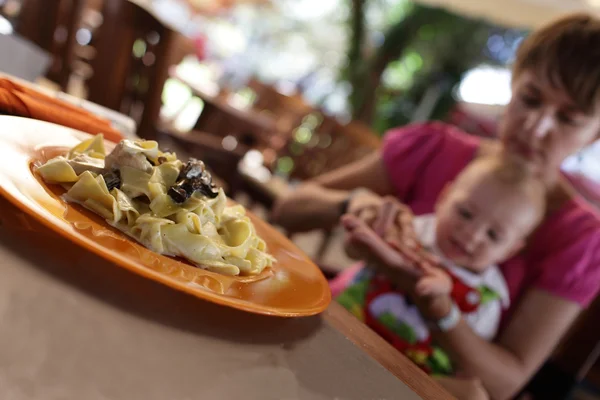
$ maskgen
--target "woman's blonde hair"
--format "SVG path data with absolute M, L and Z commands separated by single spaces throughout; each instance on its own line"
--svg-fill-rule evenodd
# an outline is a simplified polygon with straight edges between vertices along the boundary
M 526 38 L 518 49 L 515 62 L 513 66 L 513 80 L 525 71 L 530 71 L 547 79 L 553 86 L 566 92 L 582 111 L 591 112 L 600 99 L 600 19 L 587 14 L 574 14 L 562 18 L 534 32 Z

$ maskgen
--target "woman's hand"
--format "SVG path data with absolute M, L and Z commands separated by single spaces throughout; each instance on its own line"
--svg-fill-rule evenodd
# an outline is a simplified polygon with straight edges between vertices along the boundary
M 367 226 L 375 230 L 375 233 L 381 237 L 389 236 L 392 241 L 404 230 L 405 221 L 409 222 L 411 233 L 412 231 L 412 215 L 409 210 L 402 208 L 401 204 L 395 200 L 390 198 L 384 198 L 366 189 L 359 189 L 350 196 L 346 211 L 348 214 L 353 216 L 361 221 Z M 361 258 L 359 254 L 355 251 L 354 246 L 347 240 L 351 237 L 347 235 L 345 243 L 346 252 L 353 258 Z M 396 215 L 399 219 L 394 221 Z M 409 212 L 398 212 L 400 210 Z M 397 204 L 398 207 L 392 207 Z
M 358 258 L 367 260 L 371 266 L 375 266 L 379 270 L 387 275 L 400 289 L 408 292 L 412 292 L 419 278 L 422 276 L 423 272 L 419 265 L 391 246 L 363 221 L 355 216 L 347 214 L 342 219 L 342 223 L 347 232 L 346 243 L 346 247 L 352 250 L 352 254 Z
M 375 237 L 365 241 L 364 245 L 373 245 L 372 250 L 383 252 L 379 255 L 384 256 L 393 249 L 413 264 L 418 265 L 425 263 L 429 265 L 438 265 L 438 260 L 423 251 L 414 231 L 413 220 L 413 214 L 409 208 L 394 198 L 390 197 L 382 198 L 368 191 L 362 191 L 352 197 L 347 212 L 355 218 L 345 217 L 342 222 L 348 232 L 346 239 L 345 246 L 348 254 L 356 258 L 364 257 L 355 246 L 352 232 L 356 232 L 354 236 L 362 234 L 364 240 L 369 237 L 365 231 L 365 226 L 371 228 L 375 234 L 381 238 L 388 246 L 382 247 L 382 243 L 377 244 Z M 355 220 L 359 220 L 363 224 L 358 224 Z
M 327 228 L 334 226 L 338 223 L 340 217 L 342 204 L 348 195 L 349 192 L 327 189 L 313 183 L 308 183 L 302 185 L 282 198 L 277 200 L 273 207 L 271 214 L 271 221 L 281 226 L 292 233 L 309 231 L 314 229 Z
M 359 218 L 369 226 L 374 222 L 378 215 L 378 211 L 384 202 L 384 198 L 370 190 L 363 188 L 359 188 L 351 192 L 347 200 L 348 202 L 345 212 Z

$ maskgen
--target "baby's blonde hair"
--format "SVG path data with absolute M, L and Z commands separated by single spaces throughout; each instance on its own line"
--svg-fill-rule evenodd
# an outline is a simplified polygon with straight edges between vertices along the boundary
M 541 221 L 545 213 L 546 205 L 546 191 L 542 180 L 537 177 L 526 165 L 518 159 L 510 157 L 506 155 L 482 156 L 472 161 L 456 178 L 455 185 L 459 186 L 462 182 L 475 176 L 479 179 L 494 179 L 500 184 L 505 186 L 507 190 L 519 190 L 528 198 L 531 205 L 537 212 L 537 222 Z

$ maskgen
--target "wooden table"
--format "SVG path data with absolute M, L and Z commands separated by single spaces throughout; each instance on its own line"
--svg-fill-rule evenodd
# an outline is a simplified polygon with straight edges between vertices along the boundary
M 251 108 L 243 109 L 235 107 L 227 102 L 225 98 L 216 94 L 210 92 L 178 73 L 176 68 L 171 68 L 169 74 L 171 78 L 176 79 L 185 84 L 191 89 L 193 95 L 202 99 L 205 104 L 204 110 L 196 125 L 203 123 L 202 119 L 208 116 L 210 119 L 211 109 L 216 109 L 224 115 L 228 116 L 247 129 L 251 130 L 256 137 L 264 137 L 267 142 L 271 134 L 277 130 L 277 123 L 276 119 L 264 113 L 259 112 Z M 205 130 L 211 132 L 203 126 L 197 129 Z
M 73 245 L 19 212 L 4 199 L 0 199 L 2 218 L 0 232 L 0 399 L 97 399 L 124 400 L 243 399 L 247 400 L 292 399 L 450 399 L 448 394 L 404 357 L 335 303 L 323 315 L 308 318 L 284 319 L 254 315 L 215 305 L 176 291 L 131 273 Z

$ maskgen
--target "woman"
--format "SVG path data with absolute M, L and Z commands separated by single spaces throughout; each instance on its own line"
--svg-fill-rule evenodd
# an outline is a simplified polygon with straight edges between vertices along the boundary
M 501 151 L 519 157 L 543 178 L 548 189 L 548 211 L 545 220 L 531 238 L 525 251 L 500 266 L 510 290 L 511 307 L 504 319 L 504 327 L 494 344 L 482 340 L 461 320 L 449 330 L 433 332 L 435 338 L 463 372 L 479 380 L 467 382 L 466 390 L 477 394 L 479 381 L 492 399 L 510 398 L 525 384 L 549 355 L 577 316 L 595 297 L 600 283 L 600 217 L 576 195 L 560 176 L 560 166 L 566 157 L 580 150 L 600 137 L 600 48 L 600 20 L 586 15 L 573 15 L 555 22 L 530 35 L 519 49 L 513 70 L 512 97 L 499 128 L 498 141 L 487 141 L 469 136 L 455 128 L 439 123 L 416 125 L 388 132 L 382 151 L 354 164 L 330 173 L 300 187 L 276 205 L 273 216 L 276 222 L 293 231 L 307 230 L 336 224 L 343 212 L 357 213 L 373 204 L 376 211 L 382 202 L 381 196 L 392 195 L 409 206 L 415 214 L 431 213 L 441 191 L 475 157 Z M 451 300 L 447 298 L 414 299 L 424 315 L 435 321 L 445 319 L 451 311 Z M 390 268 L 400 267 L 402 257 L 395 257 L 384 245 L 354 241 L 354 245 Z M 444 385 L 454 393 L 462 393 L 462 382 L 448 380 Z M 348 281 L 348 276 L 355 272 L 351 268 L 338 279 Z M 376 216 L 361 213 L 362 220 L 373 221 Z M 408 273 L 406 283 L 413 281 Z M 369 190 L 354 191 L 355 187 Z

